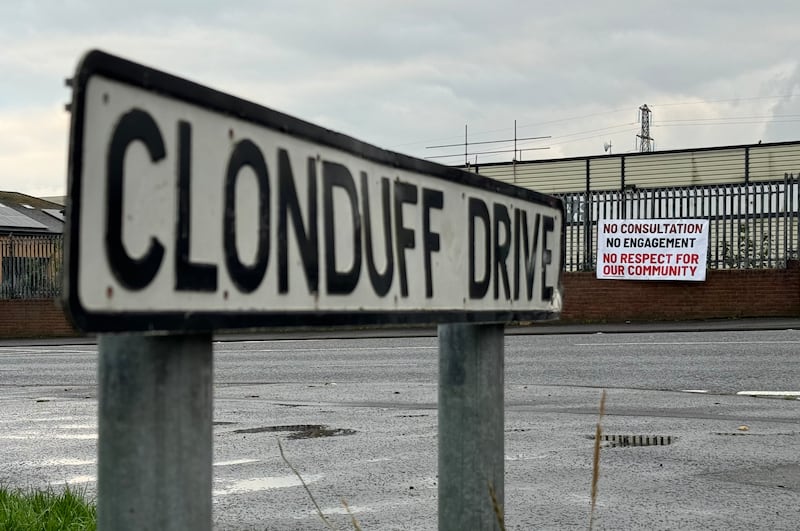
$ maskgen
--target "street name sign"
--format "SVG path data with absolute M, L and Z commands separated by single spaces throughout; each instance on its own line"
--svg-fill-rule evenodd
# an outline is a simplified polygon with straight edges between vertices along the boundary
M 469 172 L 394 153 L 181 78 L 95 50 L 82 58 L 72 82 L 65 304 L 75 324 L 84 331 L 201 330 L 295 326 L 469 322 L 501 322 L 555 318 L 562 309 L 563 205 L 557 198 L 485 178 Z

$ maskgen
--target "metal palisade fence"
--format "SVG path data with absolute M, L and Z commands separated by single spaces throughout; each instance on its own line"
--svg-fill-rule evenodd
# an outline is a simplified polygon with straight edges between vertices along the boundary
M 596 265 L 597 223 L 603 219 L 709 219 L 708 268 L 720 269 L 783 268 L 788 260 L 800 258 L 800 176 L 786 174 L 783 180 L 694 186 L 639 188 L 631 187 L 621 190 L 554 194 L 563 199 L 566 212 L 565 246 L 566 250 L 565 270 L 569 272 L 580 271 L 593 271 Z M 63 255 L 63 237 L 59 234 L 42 235 L 0 235 L 0 299 L 30 299 L 59 297 L 62 287 Z
M 596 266 L 597 234 L 597 222 L 603 219 L 709 219 L 708 267 L 716 269 L 784 268 L 787 260 L 797 259 L 800 248 L 800 219 L 797 214 L 800 203 L 800 176 L 786 174 L 782 180 L 729 184 L 714 184 L 695 186 L 639 188 L 631 186 L 622 190 L 596 191 L 556 194 L 564 200 L 566 219 L 565 243 L 566 249 L 565 271 L 592 271 Z
M 59 234 L 33 235 L 15 235 L 0 235 L 0 299 L 34 299 L 59 297 L 62 287 L 63 255 L 63 236 Z

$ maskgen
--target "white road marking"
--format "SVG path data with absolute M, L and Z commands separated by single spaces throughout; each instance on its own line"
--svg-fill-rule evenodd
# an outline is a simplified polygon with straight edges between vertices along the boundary
M 231 482 L 227 487 L 213 490 L 213 496 L 222 496 L 227 495 L 262 491 L 283 488 L 302 486 L 302 483 L 296 475 L 285 476 L 254 478 Z M 306 484 L 314 483 L 323 477 L 322 474 L 304 476 L 303 479 Z
M 48 347 L 41 347 L 31 346 L 29 347 L 0 347 L 0 355 L 11 354 L 20 354 L 31 353 L 31 352 L 39 354 L 84 354 L 96 352 L 96 347 L 87 347 L 87 349 L 81 350 L 74 350 L 56 349 Z
M 96 482 L 96 477 L 92 476 L 84 475 L 76 476 L 72 478 L 65 480 L 64 483 L 71 485 L 80 484 L 84 484 L 89 483 Z
M 322 508 L 321 512 L 326 515 L 344 515 L 362 513 L 371 511 L 371 509 L 367 507 L 359 506 L 351 506 L 349 504 L 347 510 L 344 506 L 340 507 L 332 507 Z M 308 514 L 317 515 L 316 511 L 312 511 Z
M 365 351 L 375 351 L 388 350 L 392 351 L 403 350 L 431 350 L 438 349 L 438 346 L 421 346 L 417 347 L 407 346 L 399 346 L 395 347 L 360 347 L 314 348 L 277 349 L 249 349 L 245 351 L 237 349 L 229 349 L 228 352 L 236 352 L 241 354 L 250 353 L 281 353 L 324 352 L 342 352 Z
M 47 438 L 55 439 L 74 440 L 94 440 L 98 439 L 98 433 L 88 433 L 86 434 L 51 434 L 47 435 Z
M 60 459 L 52 459 L 41 461 L 34 464 L 37 466 L 82 466 L 93 465 L 97 462 L 94 459 L 90 460 L 83 460 L 77 459 L 64 458 Z
M 61 417 L 45 417 L 26 419 L 20 419 L 19 422 L 40 422 L 77 421 L 86 419 L 88 417 L 68 416 Z
M 690 393 L 702 394 L 706 394 L 710 391 L 707 390 L 690 389 L 686 390 L 682 390 L 681 392 Z
M 213 466 L 229 466 L 243 464 L 255 463 L 261 461 L 257 459 L 248 459 L 244 458 L 242 459 L 223 461 L 213 463 Z
M 786 397 L 800 397 L 800 391 L 740 391 L 735 394 L 746 396 L 763 396 Z
M 603 343 L 574 343 L 575 346 L 609 347 L 626 346 L 649 346 L 653 345 L 662 346 L 678 346 L 701 345 L 723 345 L 774 344 L 782 344 L 791 345 L 800 344 L 800 341 L 696 341 L 692 342 L 625 342 Z
M 34 433 L 26 432 L 10 435 L 0 435 L 0 439 L 7 440 L 26 440 L 46 438 L 47 439 L 72 440 L 94 440 L 98 439 L 98 433 L 80 434 L 58 434 L 39 432 Z
M 505 455 L 504 460 L 509 462 L 518 461 L 523 461 L 543 459 L 552 456 L 552 452 L 546 452 L 548 453 L 534 454 L 527 454 Z

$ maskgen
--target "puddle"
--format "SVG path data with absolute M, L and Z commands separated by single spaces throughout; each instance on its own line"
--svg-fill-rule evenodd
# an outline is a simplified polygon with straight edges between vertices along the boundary
M 317 438 L 356 434 L 355 430 L 346 429 L 330 428 L 324 425 L 287 425 L 283 426 L 273 426 L 250 428 L 236 429 L 231 433 L 242 434 L 270 433 L 281 432 L 292 432 L 286 437 L 289 439 L 302 439 Z
M 609 447 L 633 447 L 656 446 L 663 446 L 670 445 L 677 440 L 677 437 L 666 435 L 618 435 L 606 434 L 601 436 L 601 441 L 607 442 Z M 588 437 L 593 440 L 594 436 Z
M 300 479 L 294 474 L 285 476 L 254 478 L 237 481 L 230 483 L 227 487 L 213 490 L 213 496 L 221 496 L 233 494 L 238 494 L 263 491 L 268 490 L 293 487 L 302 486 Z M 306 484 L 317 482 L 324 476 L 320 474 L 314 475 L 304 475 L 303 478 Z

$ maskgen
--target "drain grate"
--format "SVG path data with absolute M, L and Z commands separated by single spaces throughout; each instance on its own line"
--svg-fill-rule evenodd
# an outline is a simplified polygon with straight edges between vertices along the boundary
M 622 435 L 606 434 L 601 436 L 601 441 L 607 442 L 610 447 L 633 447 L 656 446 L 663 446 L 670 445 L 677 440 L 677 437 L 666 435 Z

